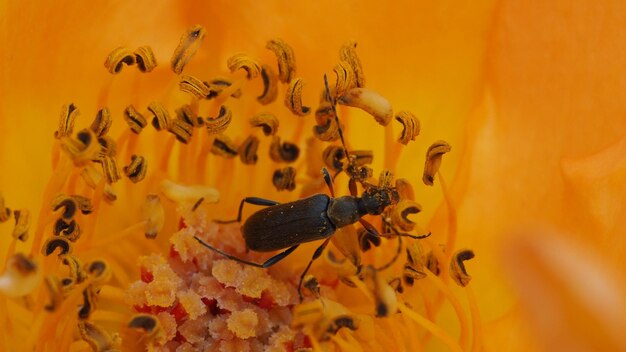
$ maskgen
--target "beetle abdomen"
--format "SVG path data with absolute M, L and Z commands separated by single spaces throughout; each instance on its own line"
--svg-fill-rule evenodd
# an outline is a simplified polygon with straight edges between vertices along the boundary
M 251 215 L 245 222 L 242 227 L 243 236 L 247 246 L 250 250 L 262 252 L 271 251 L 282 249 L 298 244 L 326 238 L 333 234 L 336 229 L 327 216 L 327 211 L 330 199 L 327 195 L 319 194 L 311 197 L 288 203 L 280 204 L 263 209 Z

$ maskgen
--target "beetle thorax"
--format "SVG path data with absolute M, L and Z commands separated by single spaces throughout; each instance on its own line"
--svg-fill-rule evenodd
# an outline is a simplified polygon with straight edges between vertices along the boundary
M 357 222 L 363 214 L 361 210 L 356 197 L 348 196 L 341 197 L 332 199 L 327 212 L 329 219 L 338 227 L 343 227 Z

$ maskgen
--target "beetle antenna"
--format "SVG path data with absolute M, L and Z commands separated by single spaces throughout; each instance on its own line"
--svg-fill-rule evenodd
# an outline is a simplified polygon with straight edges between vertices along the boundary
M 328 82 L 327 76 L 328 75 L 324 74 L 324 80 L 326 95 L 331 105 L 332 110 L 334 115 L 336 124 L 337 124 L 338 132 L 347 160 L 351 165 L 351 160 L 350 155 L 347 148 L 339 120 L 336 108 L 336 103 L 331 94 Z

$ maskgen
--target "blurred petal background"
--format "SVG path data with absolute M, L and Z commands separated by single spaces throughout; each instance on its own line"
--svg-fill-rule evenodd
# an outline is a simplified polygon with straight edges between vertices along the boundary
M 10 207 L 38 210 L 45 185 L 50 175 L 50 152 L 61 106 L 72 101 L 89 117 L 96 109 L 104 91 L 117 96 L 134 95 L 131 78 L 118 79 L 113 85 L 101 62 L 116 45 L 152 45 L 160 65 L 165 65 L 182 32 L 195 22 L 204 25 L 209 34 L 191 66 L 222 65 L 233 52 L 258 52 L 269 38 L 282 37 L 295 48 L 299 71 L 318 74 L 333 67 L 337 48 L 348 39 L 357 40 L 368 83 L 393 101 L 394 108 L 412 110 L 422 122 L 422 135 L 402 153 L 397 174 L 420 179 L 425 148 L 439 138 L 453 145 L 453 153 L 446 155 L 442 172 L 448 182 L 458 215 L 458 246 L 472 248 L 478 256 L 469 267 L 484 326 L 485 350 L 523 350 L 574 346 L 578 350 L 625 350 L 626 345 L 614 330 L 626 316 L 624 288 L 624 231 L 620 223 L 626 216 L 626 5 L 618 0 L 598 2 L 451 1 L 441 2 L 402 1 L 389 6 L 379 2 L 348 1 L 340 3 L 236 2 L 130 2 L 114 1 L 41 3 L 8 1 L 0 5 L 0 98 L 0 189 Z M 416 187 L 416 198 L 424 207 L 424 219 L 432 219 L 429 227 L 435 234 L 446 229 L 445 212 L 440 189 Z M 383 139 L 373 141 L 358 129 L 375 129 L 373 121 L 351 121 L 348 138 L 354 146 L 369 143 L 381 151 Z M 8 250 L 11 224 L 0 225 L 0 252 Z M 140 83 L 144 105 L 160 92 Z M 111 110 L 122 110 L 125 103 L 111 98 Z M 304 97 L 314 101 L 316 92 Z

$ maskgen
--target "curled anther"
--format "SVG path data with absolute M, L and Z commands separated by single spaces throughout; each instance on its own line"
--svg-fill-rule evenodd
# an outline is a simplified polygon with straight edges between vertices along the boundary
M 303 287 L 307 289 L 318 298 L 320 297 L 320 285 L 317 279 L 312 275 L 307 275 L 304 279 L 303 283 Z
M 12 237 L 17 240 L 24 242 L 28 239 L 28 233 L 30 226 L 30 211 L 26 209 L 20 209 L 13 212 L 15 220 L 15 225 L 12 233 Z
M 152 124 L 155 129 L 159 131 L 165 129 L 165 130 L 169 128 L 170 121 L 170 117 L 168 112 L 162 104 L 158 102 L 153 102 L 148 105 L 148 109 L 153 115 Z
M 102 328 L 87 320 L 78 320 L 78 329 L 81 337 L 91 348 L 94 351 L 100 352 L 101 351 L 117 351 L 119 350 L 114 341 L 112 337 Z
M 81 283 L 87 278 L 87 274 L 83 268 L 82 263 L 79 258 L 71 254 L 67 254 L 63 256 L 62 263 L 68 267 L 70 277 L 77 283 Z
M 168 131 L 172 133 L 180 143 L 188 144 L 193 134 L 193 125 L 181 119 L 173 119 L 168 127 Z
M 295 178 L 296 176 L 296 169 L 292 167 L 284 167 L 286 168 L 279 169 L 274 171 L 272 179 L 272 182 L 278 191 L 286 190 L 291 191 L 295 190 L 296 184 Z
M 337 103 L 344 105 L 354 107 L 361 109 L 373 116 L 378 123 L 383 126 L 387 126 L 391 120 L 393 115 L 393 110 L 389 101 L 384 97 L 375 91 L 365 88 L 354 88 L 349 90 L 344 94 L 338 98 Z
M 181 91 L 188 93 L 199 99 L 205 98 L 209 95 L 210 91 L 210 87 L 205 83 L 199 79 L 193 76 L 189 75 L 183 75 L 179 83 L 179 87 Z
M 414 191 L 412 186 L 408 180 L 403 178 L 398 178 L 395 182 L 395 187 L 401 200 L 414 200 L 415 198 Z
M 83 129 L 76 134 L 76 138 L 70 137 L 64 137 L 61 141 L 61 147 L 71 158 L 75 166 L 83 166 L 98 158 L 101 155 L 102 149 L 101 145 L 99 144 L 95 135 L 90 129 Z
M 408 218 L 409 215 L 418 213 L 422 210 L 421 205 L 413 201 L 409 200 L 400 200 L 394 208 L 391 214 L 392 223 L 403 231 L 411 231 L 415 228 L 416 224 Z
M 96 294 L 93 290 L 93 286 L 89 285 L 83 290 L 82 294 L 83 298 L 83 302 L 82 306 L 78 309 L 78 315 L 79 319 L 83 320 L 87 320 L 91 314 L 95 309 L 95 302 Z
M 15 253 L 9 258 L 7 258 L 6 266 L 3 273 L 0 276 L 0 293 L 9 297 L 18 297 L 26 295 L 30 293 L 39 285 L 40 279 L 40 270 L 38 270 L 37 264 L 22 253 Z
M 275 115 L 268 113 L 260 113 L 250 118 L 250 124 L 254 127 L 261 127 L 264 135 L 267 136 L 272 136 L 276 134 L 279 124 L 279 122 Z
M 54 134 L 55 138 L 68 137 L 72 134 L 74 127 L 75 122 L 80 113 L 77 107 L 72 103 L 71 104 L 63 105 L 61 111 L 59 121 L 59 128 Z
M 112 137 L 108 136 L 98 137 L 98 142 L 101 147 L 100 154 L 99 152 L 100 157 L 98 159 L 102 158 L 104 156 L 115 157 L 117 152 L 117 148 L 115 140 Z
M 355 82 L 357 87 L 365 87 L 365 79 L 361 63 L 356 53 L 356 49 L 357 43 L 354 41 L 349 41 L 343 45 L 340 49 L 340 59 L 348 63 L 352 69 L 353 73 L 355 77 Z
M 364 228 L 359 228 L 357 231 L 357 236 L 362 253 L 370 250 L 372 246 L 376 247 L 380 246 L 381 242 L 380 237 L 375 236 L 369 232 Z
M 157 67 L 157 62 L 153 51 L 150 46 L 141 46 L 134 51 L 135 59 L 137 66 L 141 72 L 146 73 L 150 72 Z
M 218 77 L 207 83 L 210 88 L 210 93 L 206 97 L 206 99 L 211 99 L 219 95 L 225 89 L 232 85 L 232 81 L 228 78 Z M 242 94 L 241 89 L 238 89 L 231 93 L 231 97 L 236 98 L 240 98 Z
M 333 96 L 340 96 L 344 94 L 349 90 L 357 86 L 356 81 L 356 77 L 353 70 L 351 66 L 348 62 L 344 61 L 340 61 L 339 64 L 334 67 L 333 70 L 336 76 L 336 83 L 334 89 Z M 324 90 L 322 100 L 327 100 L 326 93 Z
M 154 341 L 161 344 L 165 342 L 165 337 L 164 332 L 158 320 L 155 316 L 147 314 L 138 314 L 133 316 L 129 322 L 128 326 L 131 328 L 141 330 L 147 334 L 147 339 Z
M 426 155 L 426 159 L 423 176 L 422 180 L 426 185 L 433 186 L 434 182 L 434 176 L 438 171 L 440 167 L 442 160 L 442 156 L 446 153 L 451 151 L 451 146 L 447 142 L 440 140 L 432 144 L 428 149 Z
M 313 131 L 316 138 L 322 141 L 326 141 L 327 142 L 337 140 L 339 137 L 339 126 L 332 107 L 330 103 L 326 101 L 323 101 L 315 112 L 316 125 L 313 127 Z
M 219 113 L 217 117 L 209 117 L 205 118 L 205 124 L 207 129 L 210 134 L 218 134 L 222 133 L 226 130 L 232 119 L 232 112 L 226 105 L 221 105 Z
M 426 259 L 424 255 L 423 250 L 419 242 L 411 242 L 406 249 L 407 257 L 407 261 L 404 267 L 403 272 L 403 277 L 404 281 L 408 286 L 412 286 L 415 280 L 419 280 L 426 277 L 425 268 L 425 261 Z
M 181 74 L 185 66 L 195 54 L 206 34 L 206 30 L 200 25 L 194 25 L 185 32 L 181 37 L 178 45 L 174 52 L 170 61 L 172 70 L 177 74 Z
M 137 111 L 133 105 L 129 105 L 124 111 L 124 118 L 130 128 L 135 134 L 139 134 L 147 124 L 146 119 Z
M 239 53 L 230 57 L 227 61 L 227 65 L 230 71 L 234 72 L 240 69 L 246 70 L 247 75 L 247 79 L 250 80 L 256 78 L 261 72 L 261 66 L 256 59 L 254 59 L 250 56 L 244 53 Z
M 121 71 L 124 64 L 130 66 L 135 64 L 135 56 L 131 50 L 126 47 L 121 46 L 114 49 L 110 52 L 105 61 L 104 65 L 107 70 L 112 74 L 117 74 Z
M 83 215 L 87 215 L 93 212 L 93 205 L 90 198 L 78 195 L 72 195 L 71 197 L 75 200 L 78 206 L 78 207 Z
M 296 68 L 295 55 L 293 49 L 285 42 L 281 39 L 276 38 L 268 41 L 266 45 L 266 48 L 272 51 L 276 55 L 278 63 L 279 76 L 278 77 L 281 82 L 285 83 L 289 83 L 293 77 L 295 77 Z
M 420 132 L 420 123 L 416 116 L 410 112 L 406 111 L 402 111 L 395 114 L 395 119 L 402 124 L 403 128 L 402 132 L 398 138 L 398 142 L 405 145 L 411 141 L 416 139 Z
M 52 210 L 56 211 L 63 208 L 61 215 L 64 220 L 69 221 L 74 217 L 78 209 L 78 205 L 77 201 L 74 197 L 68 196 L 64 194 L 60 194 L 52 200 Z
M 100 159 L 102 167 L 104 177 L 107 184 L 113 184 L 120 180 L 120 176 L 116 161 L 115 159 L 109 156 L 105 156 Z
M 165 220 L 165 211 L 158 195 L 154 194 L 147 195 L 143 205 L 143 217 L 146 222 L 145 231 L 145 236 L 150 239 L 154 239 L 163 227 Z
M 204 118 L 197 116 L 197 114 L 194 110 L 190 105 L 184 105 L 177 109 L 176 112 L 177 118 L 195 127 L 200 127 L 204 125 Z
M 268 65 L 264 64 L 261 69 L 261 75 L 264 87 L 261 95 L 256 98 L 258 102 L 263 105 L 267 105 L 275 101 L 278 95 L 278 79 L 275 73 L 272 68 Z
M 450 267 L 450 274 L 452 279 L 460 286 L 464 287 L 468 285 L 472 277 L 467 273 L 464 262 L 471 259 L 475 256 L 473 250 L 463 249 L 456 252 L 453 256 L 451 260 Z
M 259 140 L 256 136 L 252 135 L 246 138 L 239 147 L 238 152 L 240 159 L 244 164 L 249 165 L 255 165 L 258 159 L 257 152 L 259 144 Z
M 435 254 L 431 251 L 426 255 L 425 264 L 426 268 L 434 274 L 434 275 L 439 276 L 441 270 L 440 267 L 439 262 Z
M 4 196 L 0 193 L 0 223 L 8 221 L 11 216 L 12 212 L 9 208 L 6 207 L 5 202 Z
M 214 140 L 210 151 L 212 154 L 227 158 L 235 158 L 238 154 L 238 147 L 232 142 L 230 138 L 222 134 L 217 134 Z
M 305 81 L 301 78 L 296 78 L 291 81 L 286 92 L 284 102 L 285 106 L 294 114 L 298 116 L 304 116 L 310 113 L 311 110 L 310 107 L 302 105 L 302 92 L 304 87 Z
M 369 150 L 353 150 L 349 152 L 350 157 L 352 160 L 355 166 L 362 166 L 370 164 L 373 162 L 373 151 Z
M 97 137 L 102 137 L 107 134 L 109 130 L 112 123 L 111 113 L 107 107 L 102 107 L 97 113 L 95 118 L 90 127 L 91 130 L 95 133 Z
M 147 171 L 147 162 L 143 156 L 133 155 L 132 154 L 130 164 L 123 168 L 124 174 L 134 183 L 138 183 L 144 179 Z
M 89 187 L 95 190 L 103 179 L 103 175 L 91 165 L 87 165 L 89 166 L 84 167 L 80 174 L 82 178 Z M 116 193 L 110 184 L 105 183 L 103 193 L 105 202 L 112 203 L 117 199 Z
M 322 158 L 326 167 L 333 171 L 338 172 L 342 170 L 344 165 L 345 153 L 345 149 L 341 146 L 334 145 L 330 145 L 325 148 L 322 154 Z
M 51 237 L 46 240 L 43 246 L 42 251 L 45 256 L 48 256 L 55 252 L 58 248 L 59 252 L 59 256 L 64 256 L 71 252 L 72 248 L 70 242 L 63 237 L 54 236 L 56 237 Z
M 60 217 L 55 223 L 53 232 L 55 236 L 62 236 L 70 241 L 74 242 L 80 238 L 81 232 L 80 227 L 74 218 L 67 221 Z
M 287 142 L 281 143 L 279 136 L 273 136 L 271 145 L 270 146 L 270 158 L 275 162 L 282 162 L 289 163 L 293 162 L 298 158 L 299 154 L 299 147 L 293 143 Z
M 112 276 L 112 271 L 110 267 L 105 260 L 95 260 L 88 264 L 86 270 L 88 274 L 92 278 L 92 282 L 97 285 L 102 284 L 108 281 Z

